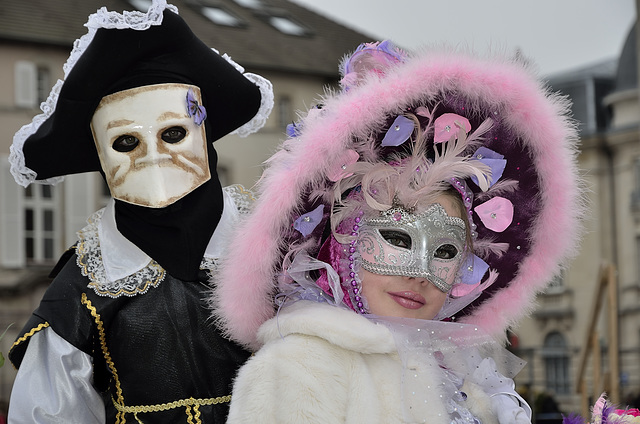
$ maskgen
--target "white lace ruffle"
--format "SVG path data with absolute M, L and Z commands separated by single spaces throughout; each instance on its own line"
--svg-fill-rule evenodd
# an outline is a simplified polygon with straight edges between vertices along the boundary
M 256 74 L 250 73 L 245 73 L 245 69 L 231 58 L 227 53 L 222 54 L 214 48 L 211 49 L 213 50 L 234 67 L 249 80 L 259 87 L 261 94 L 261 104 L 257 113 L 251 120 L 232 132 L 230 134 L 236 134 L 241 137 L 246 137 L 251 134 L 256 132 L 264 126 L 274 106 L 274 100 L 273 87 L 271 82 L 265 78 Z
M 246 137 L 251 134 L 256 132 L 264 126 L 271 112 L 274 105 L 274 97 L 272 85 L 270 81 L 256 74 L 250 73 L 243 73 L 244 76 L 259 87 L 261 94 L 261 104 L 259 109 L 255 116 L 248 122 L 231 133 L 232 134 L 236 134 L 241 137 Z
M 143 268 L 122 279 L 109 281 L 103 262 L 98 229 L 98 224 L 104 214 L 104 208 L 92 214 L 88 221 L 88 225 L 78 232 L 79 241 L 77 245 L 77 258 L 76 262 L 80 269 L 83 276 L 88 277 L 91 282 L 87 285 L 94 290 L 96 294 L 115 298 L 122 295 L 133 296 L 147 292 L 149 288 L 158 286 L 165 278 L 165 270 L 158 264 L 152 260 Z
M 111 29 L 124 29 L 145 30 L 154 25 L 161 25 L 163 17 L 163 11 L 167 9 L 177 14 L 178 10 L 175 6 L 167 4 L 166 0 L 154 0 L 147 13 L 136 11 L 124 11 L 122 14 L 107 10 L 104 6 L 95 13 L 90 15 L 86 24 L 90 31 L 75 41 L 71 54 L 63 66 L 65 79 L 92 41 L 98 29 L 102 28 Z M 9 161 L 11 165 L 11 173 L 18 184 L 25 187 L 36 181 L 37 174 L 26 166 L 23 149 L 26 139 L 35 133 L 46 120 L 52 115 L 55 110 L 60 91 L 64 81 L 59 79 L 52 89 L 46 101 L 42 103 L 40 107 L 43 113 L 36 116 L 31 123 L 24 125 L 14 136 L 13 143 L 10 149 Z M 43 184 L 56 184 L 64 179 L 64 177 L 56 177 L 36 182 Z
M 255 201 L 255 197 L 254 197 L 252 192 L 240 184 L 234 184 L 223 188 L 224 192 L 230 196 L 233 201 L 233 204 L 237 210 L 240 215 L 245 215 L 250 212 L 251 208 Z

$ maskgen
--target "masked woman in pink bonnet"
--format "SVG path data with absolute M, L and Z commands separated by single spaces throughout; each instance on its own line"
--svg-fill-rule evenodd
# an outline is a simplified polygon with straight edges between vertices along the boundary
M 416 423 L 529 423 L 532 411 L 515 389 L 512 378 L 525 364 L 505 349 L 506 331 L 531 310 L 533 301 L 575 249 L 581 205 L 575 159 L 576 130 L 567 117 L 568 103 L 544 88 L 523 63 L 506 58 L 483 58 L 440 48 L 410 56 L 387 42 L 362 45 L 341 64 L 342 90 L 324 95 L 321 107 L 313 108 L 288 130 L 289 137 L 271 159 L 258 187 L 259 198 L 250 214 L 241 220 L 221 266 L 220 279 L 211 300 L 215 317 L 228 336 L 256 352 L 237 373 L 228 423 Z

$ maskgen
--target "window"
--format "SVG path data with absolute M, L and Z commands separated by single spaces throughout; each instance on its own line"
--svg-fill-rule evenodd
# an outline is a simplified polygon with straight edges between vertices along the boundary
M 260 9 L 265 6 L 261 0 L 233 0 L 239 5 L 247 8 L 256 9 Z
M 640 158 L 636 158 L 634 165 L 634 181 L 631 194 L 631 207 L 632 211 L 636 212 L 640 212 Z
M 288 35 L 303 36 L 307 34 L 308 32 L 305 27 L 295 22 L 289 18 L 281 16 L 272 16 L 268 18 L 268 22 L 275 28 L 281 32 Z
M 293 115 L 291 99 L 287 96 L 281 96 L 278 101 L 278 123 L 281 128 L 285 128 L 293 122 Z
M 219 7 L 201 7 L 201 13 L 211 21 L 216 24 L 221 25 L 234 27 L 238 27 L 243 24 L 241 20 L 229 12 Z
M 561 292 L 563 291 L 565 286 L 564 279 L 564 272 L 561 272 L 553 277 L 546 290 L 547 293 L 554 293 Z
M 136 9 L 139 11 L 143 12 L 147 12 L 153 1 L 149 0 L 128 0 L 131 5 Z
M 639 235 L 637 236 L 636 237 L 636 256 L 637 260 L 636 261 L 636 265 L 637 269 L 636 270 L 637 274 L 636 279 L 638 285 L 640 286 L 640 235 Z
M 545 339 L 542 354 L 545 366 L 546 389 L 549 391 L 556 394 L 570 394 L 569 367 L 569 353 L 565 338 L 560 332 L 552 332 L 547 335 Z
M 50 91 L 52 87 L 51 81 L 51 77 L 49 69 L 45 67 L 37 67 L 37 99 L 38 105 L 43 102 L 47 100 Z
M 37 106 L 37 69 L 34 63 L 27 61 L 18 61 L 15 65 L 15 76 L 14 93 L 16 106 L 23 108 L 32 108 Z
M 14 93 L 15 103 L 17 107 L 26 108 L 37 108 L 41 103 L 47 99 L 52 86 L 50 72 L 47 67 L 39 66 L 32 62 L 28 61 L 18 61 L 15 65 L 15 76 Z
M 56 188 L 48 185 L 32 184 L 25 189 L 24 196 L 24 228 L 25 258 L 28 263 L 45 263 L 54 261 L 57 257 L 59 253 L 57 249 L 59 233 L 58 226 L 58 211 L 56 199 Z

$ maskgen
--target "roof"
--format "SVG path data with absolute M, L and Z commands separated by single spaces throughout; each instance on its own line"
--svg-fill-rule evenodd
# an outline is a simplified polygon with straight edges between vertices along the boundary
M 568 71 L 551 75 L 547 77 L 548 81 L 552 85 L 581 81 L 589 79 L 605 79 L 612 80 L 615 78 L 618 65 L 618 58 L 611 58 Z
M 338 73 L 338 64 L 344 55 L 352 51 L 362 42 L 376 41 L 370 37 L 331 20 L 319 14 L 286 0 L 176 0 L 168 2 L 178 7 L 180 14 L 203 42 L 223 53 L 227 53 L 237 62 L 249 69 L 276 70 L 336 77 Z M 42 0 L 4 0 L 0 12 L 0 40 L 33 43 L 71 48 L 73 41 L 88 32 L 84 25 L 89 15 L 103 6 L 113 11 L 136 10 L 132 4 L 149 0 Z M 204 7 L 210 7 L 209 11 L 230 19 L 232 25 L 216 24 L 204 15 Z M 277 30 L 277 24 L 284 25 Z
M 616 79 L 616 91 L 622 91 L 634 89 L 638 88 L 638 68 L 637 59 L 636 36 L 636 24 L 634 24 L 629 33 L 624 45 L 619 61 Z

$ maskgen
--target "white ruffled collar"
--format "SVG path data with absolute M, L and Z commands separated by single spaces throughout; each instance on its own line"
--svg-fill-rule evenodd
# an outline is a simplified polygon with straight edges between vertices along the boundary
M 79 241 L 77 247 L 77 263 L 83 275 L 90 279 L 89 285 L 98 295 L 111 297 L 132 296 L 145 293 L 152 287 L 156 287 L 164 280 L 166 272 L 162 267 L 117 230 L 114 211 L 115 201 L 111 198 L 106 207 L 94 213 L 88 220 L 88 225 L 78 232 Z M 217 260 L 222 254 L 229 232 L 247 205 L 240 205 L 238 196 L 251 195 L 238 185 L 223 189 L 224 205 L 222 217 L 207 247 L 200 268 L 211 271 L 216 267 Z

